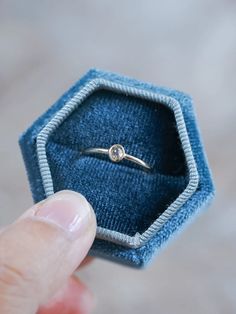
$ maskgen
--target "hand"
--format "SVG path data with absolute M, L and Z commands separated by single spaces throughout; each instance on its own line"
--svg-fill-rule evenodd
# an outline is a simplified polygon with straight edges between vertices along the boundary
M 77 279 L 71 276 L 84 259 L 95 237 L 96 225 L 96 221 L 94 213 L 90 205 L 82 195 L 75 192 L 67 191 L 61 191 L 34 206 L 23 214 L 16 222 L 2 230 L 0 234 L 0 313 L 5 314 L 66 314 L 89 313 L 91 309 L 92 298 L 90 294 L 83 284 Z

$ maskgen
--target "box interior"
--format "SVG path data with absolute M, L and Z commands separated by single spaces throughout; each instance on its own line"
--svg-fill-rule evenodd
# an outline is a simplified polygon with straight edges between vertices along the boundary
M 173 112 L 165 105 L 142 99 L 106 90 L 100 90 L 93 93 L 51 134 L 47 143 L 47 155 L 55 191 L 66 189 L 71 189 L 81 193 L 88 199 L 96 213 L 98 226 L 133 236 L 136 232 L 143 233 L 167 208 L 187 186 L 189 178 L 185 159 L 179 138 Z M 147 170 L 129 161 L 124 160 L 119 163 L 112 162 L 108 156 L 95 154 L 87 155 L 82 152 L 87 148 L 108 148 L 114 144 L 121 144 L 129 154 L 139 158 L 151 165 L 152 169 Z

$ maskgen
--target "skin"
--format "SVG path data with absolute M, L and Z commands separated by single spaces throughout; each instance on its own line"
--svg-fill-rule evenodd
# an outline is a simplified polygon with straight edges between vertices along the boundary
M 96 218 L 91 206 L 81 194 L 69 191 L 62 191 L 26 211 L 23 216 L 0 232 L 0 313 L 9 314 L 52 314 L 56 313 L 65 314 L 91 313 L 93 306 L 93 296 L 86 287 L 74 274 L 75 270 L 90 263 L 92 259 L 86 256 L 94 240 L 96 229 Z

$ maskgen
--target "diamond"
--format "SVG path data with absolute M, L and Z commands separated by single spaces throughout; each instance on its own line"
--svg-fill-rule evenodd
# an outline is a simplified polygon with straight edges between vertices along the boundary
M 125 156 L 125 151 L 123 146 L 119 144 L 114 144 L 116 145 L 111 146 L 109 150 L 109 158 L 114 162 L 118 162 L 122 160 Z

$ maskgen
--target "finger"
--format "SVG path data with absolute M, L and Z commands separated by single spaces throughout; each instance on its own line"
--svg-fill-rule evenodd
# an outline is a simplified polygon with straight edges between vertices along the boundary
M 62 191 L 50 197 L 46 200 L 34 206 L 29 210 L 16 222 L 10 226 L 4 229 L 0 235 L 0 303 L 1 313 L 11 314 L 12 313 L 16 314 L 20 313 L 29 314 L 35 313 L 39 305 L 45 304 L 59 289 L 61 286 L 65 285 L 69 277 L 85 257 L 94 239 L 96 227 L 96 222 L 94 213 L 86 199 L 80 194 L 68 191 Z
M 93 296 L 84 284 L 77 278 L 73 275 L 68 281 L 65 287 L 64 287 L 49 301 L 47 305 L 41 307 L 37 313 L 38 314 L 86 314 L 91 313 L 94 307 L 94 301 Z

